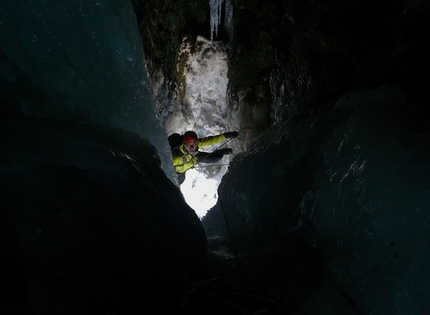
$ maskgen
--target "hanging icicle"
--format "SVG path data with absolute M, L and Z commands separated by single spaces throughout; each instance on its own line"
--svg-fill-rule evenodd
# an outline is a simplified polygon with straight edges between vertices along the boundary
M 213 40 L 214 35 L 214 33 L 216 37 L 218 33 L 218 26 L 220 25 L 221 21 L 221 13 L 223 0 L 209 0 L 210 2 L 210 17 L 211 23 L 210 21 L 211 27 L 211 40 Z

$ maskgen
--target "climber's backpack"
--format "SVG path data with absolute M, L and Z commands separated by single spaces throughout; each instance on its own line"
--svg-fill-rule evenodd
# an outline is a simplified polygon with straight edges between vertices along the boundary
M 169 144 L 171 148 L 171 150 L 173 150 L 181 145 L 183 140 L 183 136 L 177 133 L 172 133 L 168 138 Z

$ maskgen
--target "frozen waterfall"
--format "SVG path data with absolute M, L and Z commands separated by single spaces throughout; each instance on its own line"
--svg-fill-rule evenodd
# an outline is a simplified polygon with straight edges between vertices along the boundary
M 227 46 L 219 42 L 213 42 L 199 36 L 194 44 L 185 40 L 180 48 L 180 56 L 186 56 L 185 76 L 186 80 L 186 89 L 184 98 L 179 106 L 173 108 L 166 124 L 168 134 L 177 133 L 183 134 L 186 130 L 194 130 L 200 138 L 239 129 L 227 116 L 227 86 L 228 82 L 227 73 L 228 69 L 227 62 Z M 218 186 L 228 167 L 231 156 L 224 156 L 222 160 L 213 164 L 200 164 L 186 173 L 186 179 L 180 187 L 187 202 L 201 218 L 215 204 L 218 198 Z M 203 151 L 210 152 L 224 144 L 220 144 L 209 148 L 204 148 Z M 234 146 L 235 140 L 226 143 L 225 147 Z

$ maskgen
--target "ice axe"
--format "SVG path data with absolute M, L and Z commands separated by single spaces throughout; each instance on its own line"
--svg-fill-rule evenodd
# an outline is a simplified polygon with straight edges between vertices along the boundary
M 255 129 L 251 126 L 247 126 L 249 127 L 244 127 L 238 131 L 248 131 L 252 129 Z
M 248 131 L 254 128 L 251 126 L 246 126 L 248 127 L 244 127 L 238 130 L 238 132 L 244 131 Z M 216 149 L 217 150 L 219 149 L 233 139 L 235 138 L 229 138 Z
M 221 145 L 208 155 L 208 156 L 215 152 L 220 150 L 223 146 L 233 139 L 235 138 L 231 138 L 227 139 L 225 142 L 224 141 Z M 244 127 L 238 130 L 239 131 L 237 132 L 246 131 L 253 129 L 253 127 L 249 126 L 245 127 Z M 230 150 L 232 149 L 224 149 L 225 151 Z M 232 153 L 232 152 L 233 151 L 229 152 Z
M 231 151 L 228 153 L 223 153 L 225 154 L 229 154 L 233 153 L 231 149 L 221 149 L 222 147 L 234 138 L 229 138 L 224 142 L 216 149 L 210 153 L 200 161 L 200 162 L 207 158 L 209 156 L 213 154 L 214 152 L 219 151 L 224 151 L 226 152 Z M 238 130 L 238 132 L 243 131 L 247 131 L 253 129 L 253 127 L 249 126 L 247 127 L 245 127 Z

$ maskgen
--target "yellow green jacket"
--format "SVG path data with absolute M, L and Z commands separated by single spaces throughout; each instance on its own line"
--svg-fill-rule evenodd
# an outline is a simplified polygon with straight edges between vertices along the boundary
M 193 155 L 187 152 L 183 144 L 179 146 L 172 151 L 173 161 L 174 168 L 177 173 L 184 173 L 188 170 L 192 168 L 198 161 L 198 156 L 200 148 L 216 144 L 228 139 L 222 134 L 215 136 L 211 136 L 199 139 L 197 148 Z

